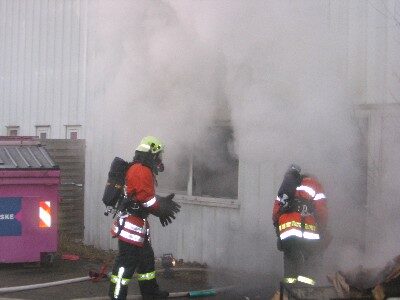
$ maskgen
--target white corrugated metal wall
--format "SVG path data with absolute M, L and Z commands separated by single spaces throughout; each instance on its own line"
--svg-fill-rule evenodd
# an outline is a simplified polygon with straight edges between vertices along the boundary
M 274 178 L 275 171 L 273 161 L 268 161 L 255 164 L 239 164 L 239 194 L 238 207 L 215 207 L 204 205 L 183 204 L 182 212 L 170 227 L 162 228 L 158 221 L 153 222 L 153 233 L 157 237 L 153 242 L 157 254 L 173 252 L 177 257 L 187 260 L 210 264 L 214 266 L 227 267 L 251 271 L 280 270 L 281 264 L 276 264 L 281 258 L 280 253 L 276 251 L 276 238 L 271 222 L 271 211 L 276 187 L 278 183 L 278 178 Z M 275 264 L 271 265 L 272 260 Z
M 1 102 L 0 117 L 0 135 L 7 135 L 6 126 L 19 126 L 19 135 L 36 135 L 35 126 L 51 126 L 51 138 L 65 138 L 66 132 L 65 125 L 85 125 L 86 71 L 87 10 L 88 0 L 34 0 L 30 1 L 20 0 L 0 0 L 0 98 Z M 85 137 L 83 130 L 79 138 Z

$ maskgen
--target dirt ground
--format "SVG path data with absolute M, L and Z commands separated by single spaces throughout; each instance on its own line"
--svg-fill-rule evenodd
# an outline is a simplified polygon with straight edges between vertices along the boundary
M 195 291 L 230 286 L 230 290 L 219 292 L 214 296 L 200 298 L 202 299 L 270 299 L 277 288 L 272 277 L 267 275 L 248 275 L 229 274 L 215 271 L 195 263 L 187 263 L 181 262 L 175 270 L 173 278 L 165 278 L 163 272 L 157 273 L 157 278 L 160 288 L 173 292 Z M 79 260 L 75 261 L 62 259 L 62 251 L 57 254 L 52 266 L 42 266 L 36 263 L 0 264 L 0 292 L 2 288 L 51 282 L 75 278 L 88 277 L 90 271 L 99 272 L 104 261 L 108 261 L 107 271 L 110 271 L 115 253 L 107 253 L 92 249 L 75 247 L 69 249 L 64 247 L 60 249 L 80 255 Z M 0 293 L 0 299 L 36 299 L 40 300 L 55 299 L 77 299 L 101 297 L 106 297 L 108 289 L 108 280 L 104 279 L 98 282 L 93 282 L 89 279 L 84 281 L 49 287 L 14 292 Z M 129 286 L 129 295 L 139 295 L 139 290 L 136 280 L 132 280 Z M 205 272 L 199 271 L 179 271 L 179 268 L 204 268 Z M 162 269 L 158 261 L 156 269 Z
M 206 297 L 201 299 L 247 299 L 270 299 L 272 290 L 268 288 L 267 281 L 257 287 L 253 279 L 244 286 L 244 282 L 225 277 L 224 275 L 197 271 L 192 272 L 186 271 L 180 271 L 175 269 L 173 278 L 165 278 L 162 272 L 157 277 L 160 287 L 171 292 L 194 291 L 235 285 L 236 287 L 227 291 L 219 293 L 212 297 Z M 101 263 L 85 259 L 81 259 L 77 261 L 60 260 L 55 261 L 52 267 L 43 267 L 36 264 L 0 264 L 0 289 L 7 287 L 36 284 L 88 276 L 90 270 L 96 271 L 100 270 Z M 93 282 L 89 280 L 50 287 L 14 292 L 0 293 L 0 299 L 8 298 L 17 299 L 77 299 L 97 297 L 103 297 L 107 295 L 108 287 L 108 280 L 104 279 L 98 282 Z M 132 280 L 129 289 L 129 295 L 135 294 L 139 294 L 139 290 L 136 280 Z

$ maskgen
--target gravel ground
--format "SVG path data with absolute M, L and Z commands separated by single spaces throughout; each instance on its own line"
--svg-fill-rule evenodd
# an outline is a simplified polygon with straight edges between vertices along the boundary
M 257 275 L 246 275 L 241 278 L 236 275 L 236 279 L 229 275 L 222 273 L 194 271 L 180 271 L 174 273 L 174 278 L 165 278 L 161 272 L 157 276 L 160 287 L 171 292 L 193 291 L 234 285 L 234 288 L 211 297 L 204 297 L 200 299 L 270 299 L 276 289 L 270 277 Z M 74 278 L 87 277 L 90 270 L 99 272 L 102 262 L 91 259 L 80 259 L 76 261 L 63 260 L 59 258 L 54 261 L 52 266 L 48 267 L 44 267 L 37 264 L 0 264 L 0 288 L 36 284 L 64 280 Z M 108 289 L 108 281 L 104 278 L 102 281 L 94 282 L 88 280 L 56 286 L 15 292 L 0 293 L 0 299 L 57 299 L 61 300 L 66 299 L 77 299 L 99 297 L 106 297 Z M 132 280 L 129 289 L 129 295 L 139 294 L 139 289 L 136 280 Z M 193 267 L 193 265 L 183 264 L 180 267 Z

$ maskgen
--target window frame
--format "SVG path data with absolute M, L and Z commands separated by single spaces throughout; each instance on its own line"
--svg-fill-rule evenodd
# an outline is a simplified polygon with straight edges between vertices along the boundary
M 80 139 L 81 133 L 81 125 L 65 125 L 65 139 L 72 140 L 76 140 Z M 72 139 L 71 136 L 72 133 L 76 133 L 76 139 Z
M 240 167 L 240 160 L 238 160 L 238 164 L 237 193 L 237 198 L 201 196 L 193 195 L 193 191 L 194 163 L 194 153 L 192 152 L 189 158 L 188 173 L 187 181 L 186 190 L 174 191 L 175 195 L 175 198 L 178 202 L 187 204 L 217 207 L 221 207 L 237 209 L 240 208 L 240 194 L 239 190 L 240 184 L 240 177 L 239 173 Z M 163 189 L 165 190 L 159 189 L 161 195 L 166 195 L 172 192 L 171 190 Z M 211 127 L 224 126 L 230 127 L 230 124 L 222 123 L 224 124 L 218 123 Z
M 19 136 L 20 132 L 20 126 L 16 126 L 12 125 L 14 126 L 6 126 L 7 134 L 6 134 L 7 136 Z M 17 132 L 16 135 L 13 134 L 11 135 L 11 131 L 12 132 L 15 131 Z
M 39 137 L 41 139 L 43 139 L 40 135 L 45 132 L 46 136 L 44 139 L 49 139 L 51 138 L 51 129 L 50 125 L 37 125 L 35 126 L 36 136 Z

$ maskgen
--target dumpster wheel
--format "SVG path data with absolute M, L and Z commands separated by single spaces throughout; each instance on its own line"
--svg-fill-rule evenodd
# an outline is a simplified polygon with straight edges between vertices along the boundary
M 53 252 L 42 252 L 40 256 L 40 265 L 44 267 L 52 267 L 55 259 L 55 253 Z

